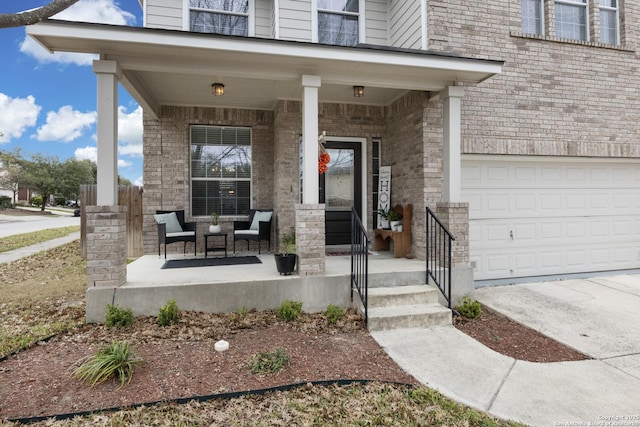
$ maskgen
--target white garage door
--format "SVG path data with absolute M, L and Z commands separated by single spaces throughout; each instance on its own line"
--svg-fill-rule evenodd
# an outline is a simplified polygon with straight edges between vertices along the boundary
M 470 203 L 470 259 L 473 267 L 475 280 L 524 277 L 636 268 L 640 268 L 640 162 L 624 162 L 529 158 L 525 161 L 512 157 L 467 157 L 462 161 L 462 198 Z

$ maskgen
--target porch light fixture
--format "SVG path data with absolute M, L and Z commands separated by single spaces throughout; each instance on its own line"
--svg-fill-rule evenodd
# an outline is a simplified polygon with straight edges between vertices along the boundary
M 353 86 L 353 91 L 354 97 L 363 97 L 364 95 L 364 86 Z
M 223 96 L 224 94 L 224 84 L 220 83 L 216 83 L 212 84 L 212 94 L 216 96 Z

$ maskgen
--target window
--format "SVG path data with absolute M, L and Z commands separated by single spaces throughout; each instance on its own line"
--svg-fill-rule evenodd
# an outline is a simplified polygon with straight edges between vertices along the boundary
M 359 42 L 359 0 L 318 0 L 318 43 L 347 46 L 356 46 Z
M 618 28 L 618 9 L 617 0 L 599 0 L 600 22 L 600 42 L 614 45 L 619 43 Z
M 206 216 L 214 212 L 224 215 L 247 214 L 250 208 L 251 178 L 251 128 L 245 128 L 193 125 L 191 129 L 191 208 L 192 216 Z
M 555 28 L 557 37 L 561 38 L 588 41 L 587 18 L 587 0 L 557 0 L 555 3 Z
M 190 31 L 197 32 L 244 36 L 249 36 L 249 0 L 189 0 L 189 6 L 190 10 L 189 17 L 190 21 L 189 25 Z
M 373 186 L 372 191 L 373 223 L 373 228 L 379 228 L 378 219 L 378 209 L 379 179 L 380 157 L 380 149 L 381 141 L 377 138 L 372 139 L 372 182 Z
M 521 28 L 523 33 L 541 35 L 543 34 L 543 0 L 521 0 L 521 13 L 522 19 Z

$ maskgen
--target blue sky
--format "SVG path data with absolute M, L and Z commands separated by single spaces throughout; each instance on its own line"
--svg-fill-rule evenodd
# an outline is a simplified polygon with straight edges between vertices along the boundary
M 2 64 L 0 71 L 0 150 L 11 151 L 20 146 L 25 157 L 35 153 L 50 154 L 58 157 L 62 161 L 71 158 L 96 160 L 96 78 L 91 66 L 94 57 L 90 55 L 49 53 L 27 36 L 24 28 L 0 28 L 0 47 L 2 54 Z M 137 185 L 142 185 L 142 110 L 126 91 L 120 87 L 119 94 L 119 174 Z M 57 15 L 57 19 L 135 26 L 142 26 L 142 10 L 137 0 L 81 0 L 73 6 Z M 48 4 L 49 0 L 0 0 L 0 13 L 15 13 Z

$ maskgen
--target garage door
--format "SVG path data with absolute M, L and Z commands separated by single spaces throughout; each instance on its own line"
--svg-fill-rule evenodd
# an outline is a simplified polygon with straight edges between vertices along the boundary
M 484 157 L 480 158 L 466 157 L 462 163 L 462 198 L 470 203 L 470 259 L 473 267 L 475 280 L 510 278 L 640 268 L 640 162 L 624 162 L 529 158 L 525 161 L 505 156 L 500 158 Z

